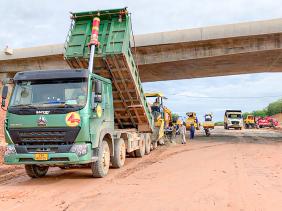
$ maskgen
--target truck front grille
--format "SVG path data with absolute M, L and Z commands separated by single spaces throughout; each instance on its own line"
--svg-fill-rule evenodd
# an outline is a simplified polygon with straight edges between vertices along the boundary
M 231 123 L 234 125 L 239 125 L 239 121 L 232 121 Z
M 10 129 L 9 132 L 12 139 L 16 147 L 17 153 L 26 153 L 42 151 L 48 152 L 52 151 L 53 152 L 61 152 L 68 151 L 74 142 L 80 130 L 79 126 L 72 128 L 38 128 L 16 129 Z
M 21 141 L 17 143 L 20 144 L 31 144 L 29 145 L 41 143 L 43 144 L 50 143 L 61 144 L 65 144 L 64 138 L 66 134 L 66 132 L 64 131 L 58 131 L 50 132 L 52 131 L 47 131 L 45 132 L 19 132 L 19 136 L 21 139 Z

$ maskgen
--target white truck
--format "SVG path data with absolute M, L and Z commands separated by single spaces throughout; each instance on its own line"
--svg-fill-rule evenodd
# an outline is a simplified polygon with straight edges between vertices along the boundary
M 242 111 L 240 110 L 227 110 L 225 111 L 224 120 L 224 129 L 230 130 L 228 129 L 232 128 L 241 130 L 243 126 L 243 122 Z

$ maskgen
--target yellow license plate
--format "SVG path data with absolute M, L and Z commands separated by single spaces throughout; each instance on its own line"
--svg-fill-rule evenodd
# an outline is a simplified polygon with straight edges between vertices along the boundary
M 43 161 L 44 160 L 48 160 L 48 154 L 46 153 L 38 153 L 34 155 L 34 159 L 36 160 L 40 160 Z

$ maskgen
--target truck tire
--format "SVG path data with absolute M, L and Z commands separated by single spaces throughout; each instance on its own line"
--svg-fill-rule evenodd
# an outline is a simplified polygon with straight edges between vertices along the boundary
M 135 150 L 135 156 L 138 157 L 143 157 L 145 154 L 145 146 L 146 148 L 145 143 L 145 137 L 142 135 L 141 134 L 140 141 L 139 149 Z
M 146 134 L 146 138 L 145 149 L 145 153 L 146 155 L 150 154 L 151 148 L 151 136 L 148 134 Z
M 209 129 L 204 129 L 206 136 L 209 137 L 211 135 Z
M 49 167 L 50 166 L 40 166 L 36 165 L 32 164 L 34 165 L 25 165 L 25 170 L 28 176 L 32 178 L 39 178 L 45 176 L 47 174 Z
M 116 139 L 114 143 L 114 156 L 111 157 L 111 161 L 113 169 L 114 168 L 120 168 L 124 165 L 126 157 L 126 148 L 124 140 L 121 138 L 117 139 Z
M 158 144 L 160 145 L 164 145 L 165 143 L 164 138 L 162 138 L 158 140 Z
M 133 152 L 129 152 L 128 154 L 130 158 L 135 158 L 136 156 L 135 155 L 135 151 L 131 151 Z
M 60 166 L 58 167 L 62 170 L 68 169 L 68 167 L 66 166 Z
M 154 150 L 158 148 L 158 141 L 157 140 L 153 142 L 152 145 L 152 149 Z
M 106 176 L 109 170 L 110 162 L 110 150 L 107 141 L 103 140 L 98 150 L 98 159 L 96 162 L 92 162 L 91 164 L 92 176 L 95 178 L 102 178 Z

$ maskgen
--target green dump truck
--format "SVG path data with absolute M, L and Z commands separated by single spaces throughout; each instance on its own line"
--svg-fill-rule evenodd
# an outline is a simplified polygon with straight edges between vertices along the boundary
M 131 30 L 131 20 L 125 7 L 121 9 L 76 13 L 72 13 L 72 23 L 65 47 L 65 59 L 72 69 L 64 70 L 28 71 L 17 73 L 14 78 L 14 86 L 7 112 L 5 123 L 5 137 L 7 144 L 4 160 L 6 164 L 24 164 L 27 174 L 33 178 L 41 177 L 47 174 L 49 166 L 55 166 L 63 168 L 71 166 L 87 165 L 91 166 L 93 177 L 106 177 L 110 165 L 115 168 L 119 168 L 123 166 L 127 155 L 138 157 L 150 153 L 151 145 L 151 135 L 154 130 L 154 120 L 144 95 L 137 67 L 131 52 L 130 40 Z M 98 38 L 99 44 L 92 48 L 91 41 L 95 28 L 93 19 L 97 18 L 100 22 Z M 4 106 L 8 88 L 4 86 L 2 96 L 2 106 Z M 94 69 L 90 64 L 94 57 Z

